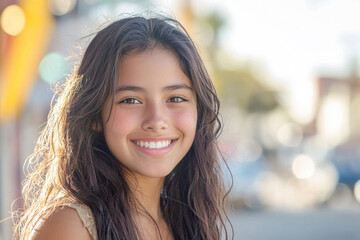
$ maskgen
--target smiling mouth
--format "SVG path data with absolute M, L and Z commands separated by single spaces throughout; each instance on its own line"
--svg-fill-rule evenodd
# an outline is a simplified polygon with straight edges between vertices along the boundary
M 169 147 L 174 141 L 175 140 L 170 140 L 152 141 L 147 141 L 135 140 L 137 141 L 132 141 L 138 146 L 147 149 L 163 149 Z

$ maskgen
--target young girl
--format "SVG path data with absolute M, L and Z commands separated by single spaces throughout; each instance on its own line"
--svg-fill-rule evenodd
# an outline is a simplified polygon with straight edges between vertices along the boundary
M 25 211 L 16 229 L 20 239 L 65 239 L 69 240 L 152 239 L 193 239 L 220 240 L 223 233 L 229 238 L 225 227 L 226 214 L 224 208 L 225 192 L 220 170 L 221 160 L 216 139 L 220 129 L 220 123 L 218 118 L 219 102 L 211 81 L 193 42 L 180 23 L 172 19 L 132 17 L 116 21 L 99 32 L 91 42 L 75 75 L 67 80 L 49 115 L 48 122 L 39 139 L 35 150 L 30 159 L 30 164 L 36 164 L 35 170 L 27 176 L 24 187 Z

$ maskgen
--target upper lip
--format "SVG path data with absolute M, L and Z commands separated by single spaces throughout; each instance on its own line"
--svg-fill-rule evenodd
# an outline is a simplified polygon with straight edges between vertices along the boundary
M 158 141 L 174 140 L 179 139 L 176 137 L 148 137 L 144 138 L 138 138 L 130 140 L 132 141 L 146 141 L 148 142 L 155 141 L 153 142 Z

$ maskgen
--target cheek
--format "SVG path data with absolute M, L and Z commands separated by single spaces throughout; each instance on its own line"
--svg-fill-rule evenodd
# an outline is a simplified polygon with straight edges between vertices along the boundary
M 140 118 L 136 114 L 132 113 L 130 113 L 127 111 L 122 111 L 118 109 L 114 111 L 110 117 L 109 121 L 106 125 L 106 126 L 108 133 L 113 134 L 120 135 L 124 135 L 128 134 L 128 132 L 136 127 L 137 122 Z
M 173 117 L 174 119 L 174 121 L 177 127 L 182 129 L 183 131 L 184 132 L 188 134 L 195 135 L 197 120 L 197 112 L 195 107 L 195 109 L 191 108 L 187 109 L 182 109 L 182 110 L 175 113 Z

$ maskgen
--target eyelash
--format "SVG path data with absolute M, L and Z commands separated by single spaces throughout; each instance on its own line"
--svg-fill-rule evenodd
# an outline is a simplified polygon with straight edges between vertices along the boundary
M 167 102 L 175 103 L 179 103 L 188 101 L 188 100 L 182 97 L 178 96 L 174 96 L 170 98 L 169 99 Z M 181 101 L 171 101 L 171 99 L 181 99 Z
M 136 98 L 132 97 L 129 97 L 124 99 L 119 102 L 121 104 L 138 104 L 142 102 Z M 188 101 L 188 100 L 182 97 L 178 96 L 172 96 L 174 97 L 170 97 L 168 101 L 167 99 L 167 102 L 174 103 L 179 103 Z M 137 102 L 137 103 L 135 102 L 136 100 Z M 174 99 L 179 99 L 177 100 Z M 174 101 L 171 100 L 176 100 Z M 180 102 L 179 100 L 180 98 Z M 130 101 L 132 102 L 129 102 Z
M 126 98 L 120 101 L 119 103 L 122 104 L 137 104 L 141 103 L 139 100 L 133 97 L 129 97 L 127 98 Z M 131 101 L 135 101 L 139 102 L 137 103 L 131 102 L 133 103 L 128 102 L 129 100 Z

